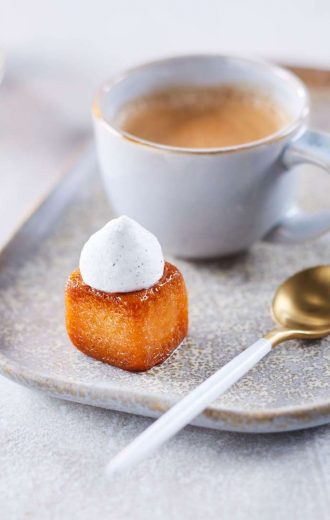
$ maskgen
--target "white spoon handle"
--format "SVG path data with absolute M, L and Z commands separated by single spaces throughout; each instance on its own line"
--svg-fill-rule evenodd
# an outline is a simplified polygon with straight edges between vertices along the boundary
M 143 459 L 167 440 L 173 436 L 206 408 L 212 402 L 229 388 L 261 360 L 271 350 L 272 346 L 269 340 L 265 339 L 260 339 L 242 352 L 232 360 L 207 379 L 157 420 L 111 460 L 107 466 L 106 471 L 108 475 L 119 472 Z

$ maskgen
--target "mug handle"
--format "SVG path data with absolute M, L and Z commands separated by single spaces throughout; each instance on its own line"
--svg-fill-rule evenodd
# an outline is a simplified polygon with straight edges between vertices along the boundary
M 298 243 L 310 239 L 318 237 L 330 230 L 330 211 L 323 211 L 311 214 L 305 213 L 298 208 L 292 208 L 281 220 L 275 227 L 270 230 L 264 238 L 267 241 L 281 243 Z M 300 164 L 313 164 L 325 170 L 330 173 L 330 136 L 325 134 L 309 130 L 306 130 L 302 135 L 288 144 L 284 151 L 282 160 L 287 168 Z

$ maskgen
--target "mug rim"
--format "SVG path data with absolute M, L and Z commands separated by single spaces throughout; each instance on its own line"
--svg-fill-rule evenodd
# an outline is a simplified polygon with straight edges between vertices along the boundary
M 102 84 L 95 94 L 92 104 L 92 114 L 95 120 L 100 120 L 112 134 L 128 141 L 134 144 L 160 151 L 167 152 L 184 154 L 205 155 L 224 154 L 253 149 L 261 146 L 275 143 L 283 140 L 297 131 L 309 115 L 309 93 L 304 83 L 297 75 L 285 68 L 274 64 L 265 60 L 235 55 L 230 55 L 213 53 L 203 53 L 199 54 L 190 54 L 176 55 L 155 60 L 148 61 L 136 66 L 127 69 Z M 167 145 L 144 139 L 112 125 L 105 116 L 101 108 L 101 103 L 102 97 L 110 92 L 112 88 L 132 74 L 154 65 L 185 59 L 193 59 L 196 58 L 219 58 L 256 65 L 260 65 L 279 78 L 284 82 L 291 83 L 301 98 L 302 104 L 298 114 L 290 123 L 279 130 L 268 135 L 261 139 L 247 142 L 242 144 L 210 148 L 193 148 Z

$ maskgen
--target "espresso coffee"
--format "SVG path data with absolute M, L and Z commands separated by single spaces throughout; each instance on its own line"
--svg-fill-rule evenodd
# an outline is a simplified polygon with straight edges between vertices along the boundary
M 249 90 L 234 86 L 202 87 L 188 86 L 180 87 L 155 92 L 145 97 L 138 98 L 126 105 L 116 116 L 115 125 L 130 134 L 148 141 L 170 146 L 188 148 L 216 148 L 242 144 L 259 140 L 276 132 L 289 123 L 290 118 L 273 100 L 256 90 Z

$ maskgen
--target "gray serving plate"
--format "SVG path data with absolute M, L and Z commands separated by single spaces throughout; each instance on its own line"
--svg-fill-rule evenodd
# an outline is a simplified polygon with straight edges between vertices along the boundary
M 111 209 L 106 200 L 99 179 L 94 155 L 92 151 L 70 172 L 24 224 L 2 252 L 0 258 L 0 373 L 19 383 L 42 391 L 56 397 L 100 407 L 153 417 L 157 417 L 197 385 L 272 327 L 269 309 L 273 293 L 279 283 L 294 272 L 315 264 L 328 263 L 330 256 L 330 237 L 324 237 L 313 243 L 296 246 L 277 246 L 259 243 L 248 253 L 234 258 L 203 262 L 174 260 L 185 276 L 190 297 L 190 333 L 187 339 L 165 363 L 147 372 L 134 374 L 117 369 L 87 357 L 74 348 L 67 337 L 64 324 L 63 291 L 67 276 L 77 265 L 81 247 L 90 234 L 112 217 Z M 330 422 L 330 339 L 306 343 L 292 341 L 276 349 L 247 375 L 196 419 L 195 425 L 225 430 L 251 432 L 272 432 L 299 429 Z M 318 190 L 314 181 L 310 185 L 308 201 L 313 197 L 317 204 L 327 188 L 325 177 L 320 177 Z

